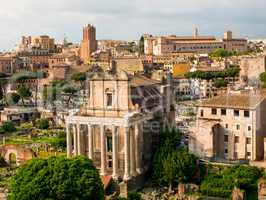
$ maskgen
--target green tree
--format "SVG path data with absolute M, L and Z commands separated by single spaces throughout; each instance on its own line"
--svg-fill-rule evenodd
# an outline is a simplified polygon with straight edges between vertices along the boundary
M 6 78 L 1 77 L 1 73 L 0 76 L 0 100 L 4 100 L 6 95 L 6 89 L 5 89 L 7 82 L 8 82 Z
M 21 98 L 23 106 L 25 105 L 24 100 L 29 98 L 33 95 L 32 94 L 31 90 L 27 87 L 23 85 L 21 86 L 17 89 L 17 91 L 18 93 Z
M 139 41 L 139 52 L 140 54 L 144 54 L 144 38 L 142 35 Z
M 69 108 L 69 104 L 71 100 L 74 96 L 74 94 L 76 94 L 78 90 L 78 88 L 73 85 L 64 85 L 62 89 L 63 95 L 67 96 L 66 104 L 67 108 Z
M 171 130 L 167 130 L 161 133 L 161 143 L 154 156 L 152 165 L 153 171 L 152 177 L 154 182 L 159 185 L 164 186 L 169 186 L 169 191 L 172 190 L 172 186 L 180 182 L 188 182 L 192 178 L 196 171 L 197 167 L 197 158 L 192 154 L 188 153 L 188 151 L 184 149 L 180 149 L 180 144 L 181 136 L 180 132 L 173 129 Z
M 81 88 L 83 92 L 83 101 L 84 103 L 85 93 L 85 82 L 87 78 L 87 76 L 85 72 L 78 72 L 80 73 L 76 73 L 72 75 L 71 79 L 75 81 L 75 82 L 79 82 Z
M 15 132 L 16 130 L 16 129 L 13 123 L 11 122 L 4 122 L 2 125 L 2 130 L 6 133 Z
M 24 165 L 19 168 L 16 174 L 11 181 L 11 192 L 9 196 L 9 200 L 71 200 L 104 200 L 104 195 L 103 186 L 99 175 L 91 160 L 80 156 L 72 159 L 68 159 L 63 157 L 51 157 L 47 159 L 34 159 L 29 161 Z
M 39 129 L 48 129 L 49 127 L 49 120 L 44 118 L 40 118 L 42 119 L 37 119 L 35 123 L 36 123 L 36 127 Z
M 6 100 L 8 105 L 13 106 L 11 105 L 16 105 L 20 100 L 20 95 L 19 95 L 15 92 L 11 92 L 13 93 L 8 93 L 6 96 Z
M 78 72 L 80 73 L 76 73 L 72 75 L 71 79 L 75 81 L 80 83 L 81 86 L 86 79 L 86 73 L 84 72 Z
M 266 85 L 266 72 L 264 72 L 260 74 L 260 80 L 262 83 L 262 85 L 265 89 Z
M 226 87 L 228 85 L 228 81 L 227 81 L 223 79 L 217 79 L 216 81 L 215 79 L 214 86 L 217 88 Z

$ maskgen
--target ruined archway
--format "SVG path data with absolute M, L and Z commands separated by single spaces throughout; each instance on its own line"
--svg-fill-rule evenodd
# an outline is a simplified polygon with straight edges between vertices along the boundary
M 10 144 L 11 145 L 5 145 L 0 147 L 0 154 L 5 160 L 8 164 L 12 166 L 16 165 L 18 166 L 22 164 L 28 160 L 29 160 L 36 156 L 35 155 L 33 151 L 31 149 L 23 147 L 18 145 L 14 145 Z

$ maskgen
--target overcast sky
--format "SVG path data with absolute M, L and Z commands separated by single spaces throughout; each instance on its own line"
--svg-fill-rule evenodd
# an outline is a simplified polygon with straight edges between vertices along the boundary
M 199 27 L 200 33 L 206 35 L 214 35 L 220 38 L 225 30 L 232 30 L 237 36 L 253 38 L 266 38 L 266 0 L 166 0 L 0 0 L 0 50 L 13 48 L 19 42 L 22 35 L 34 35 L 47 34 L 55 37 L 58 42 L 62 41 L 65 34 L 70 41 L 79 42 L 81 37 L 81 29 L 84 24 L 91 23 L 97 27 L 97 39 L 124 39 L 129 40 L 138 39 L 142 33 L 188 35 L 192 34 L 192 30 L 195 26 Z

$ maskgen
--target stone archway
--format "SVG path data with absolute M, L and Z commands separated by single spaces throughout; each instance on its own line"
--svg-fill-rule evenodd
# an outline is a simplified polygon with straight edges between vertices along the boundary
M 224 138 L 225 132 L 223 127 L 219 124 L 216 124 L 212 126 L 213 143 L 213 157 L 216 158 L 225 158 L 225 151 Z
M 6 151 L 4 155 L 5 161 L 10 165 L 15 166 L 13 165 L 18 165 L 18 153 L 15 149 L 11 148 L 7 148 L 9 149 L 6 149 Z
M 31 149 L 22 147 L 23 146 L 11 145 L 0 146 L 0 153 L 8 164 L 12 166 L 16 165 L 20 165 L 26 161 L 31 159 L 36 156 L 35 155 L 33 151 Z

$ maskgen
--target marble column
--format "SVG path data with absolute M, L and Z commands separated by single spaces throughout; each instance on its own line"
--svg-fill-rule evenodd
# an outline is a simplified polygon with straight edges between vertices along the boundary
M 142 126 L 142 123 L 139 124 L 136 124 L 135 127 L 135 147 L 136 163 L 136 170 L 138 174 L 141 174 L 143 172 L 142 165 L 141 161 L 142 161 L 140 148 L 142 144 L 141 136 L 142 134 L 142 127 L 139 126 Z
M 106 139 L 104 129 L 104 125 L 100 125 L 100 129 L 101 143 L 101 173 L 99 174 L 103 175 L 106 175 Z
M 123 180 L 126 181 L 130 179 L 131 178 L 130 173 L 130 143 L 129 145 L 130 141 L 130 138 L 129 127 L 127 127 L 125 128 L 124 145 L 124 157 L 125 155 L 124 162 L 125 162 L 124 167 L 124 175 Z
M 73 124 L 73 133 L 74 147 L 74 156 L 77 156 L 78 155 L 77 146 L 77 129 L 76 124 Z
M 67 157 L 70 158 L 72 153 L 72 136 L 70 130 L 70 124 L 67 123 L 66 125 L 66 129 L 67 143 Z
M 118 140 L 117 142 L 118 136 L 118 128 L 114 126 L 112 128 L 112 154 L 113 168 L 113 172 L 112 176 L 116 181 L 118 178 L 118 172 L 117 174 L 118 166 L 118 159 L 117 155 L 118 151 L 117 146 L 118 148 Z
M 80 149 L 82 149 L 81 138 L 81 129 L 80 131 L 81 125 L 79 124 L 77 124 L 77 149 L 78 155 L 81 155 L 82 154 L 82 150 Z
M 89 148 L 88 155 L 89 159 L 93 159 L 93 138 L 92 127 L 89 123 L 88 126 L 88 150 Z
M 133 131 L 130 131 L 130 173 L 132 176 L 136 176 L 137 175 L 136 170 L 136 161 L 135 146 L 135 131 L 134 129 L 130 129 Z

